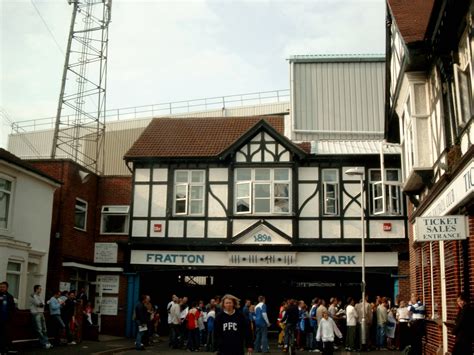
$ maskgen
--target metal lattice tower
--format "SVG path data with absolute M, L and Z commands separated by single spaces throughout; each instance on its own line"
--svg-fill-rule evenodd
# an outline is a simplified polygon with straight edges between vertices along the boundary
M 108 28 L 111 17 L 112 0 L 68 0 L 69 4 L 73 6 L 71 22 L 56 118 L 53 144 L 51 154 L 51 158 L 70 158 L 81 165 L 97 173 L 101 173 L 103 169 L 98 165 L 103 165 L 103 149 L 105 134 L 106 87 L 108 40 Z

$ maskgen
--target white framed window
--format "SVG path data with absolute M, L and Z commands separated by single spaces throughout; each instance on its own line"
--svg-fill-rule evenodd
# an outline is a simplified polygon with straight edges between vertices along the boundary
M 235 172 L 234 210 L 236 214 L 290 214 L 291 201 L 290 197 L 291 183 L 290 168 L 237 168 Z
M 379 169 L 369 169 L 370 201 L 370 213 L 373 215 L 383 214 L 390 215 L 402 215 L 401 190 L 401 175 L 399 169 L 385 169 L 384 179 L 382 179 L 381 170 Z
M 6 280 L 8 282 L 9 286 L 9 292 L 13 297 L 17 299 L 19 298 L 19 294 L 21 277 L 21 270 L 22 264 L 19 262 L 12 261 L 8 261 L 7 267 Z
M 456 104 L 457 108 L 458 124 L 462 126 L 470 120 L 474 110 L 473 107 L 473 95 L 471 69 L 472 71 L 469 45 L 470 47 L 467 30 L 466 30 L 461 39 L 458 52 L 459 62 L 458 64 L 454 64 Z
M 174 205 L 173 209 L 174 215 L 204 215 L 205 178 L 205 170 L 175 170 L 174 187 Z
M 337 169 L 322 169 L 323 195 L 323 211 L 324 215 L 339 215 L 339 174 Z
M 12 194 L 13 190 L 13 180 L 9 179 L 3 175 L 0 175 L 0 229 L 8 230 L 10 226 L 11 216 Z
M 87 211 L 88 203 L 85 201 L 78 198 L 76 198 L 75 208 L 74 221 L 74 228 L 81 230 L 86 231 L 87 227 Z
M 109 205 L 107 206 L 102 206 L 101 215 L 101 234 L 128 234 L 129 218 L 129 206 L 119 205 Z

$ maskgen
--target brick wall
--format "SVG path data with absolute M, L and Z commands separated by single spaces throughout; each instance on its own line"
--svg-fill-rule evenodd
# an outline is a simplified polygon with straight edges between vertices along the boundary
M 93 262 L 94 242 L 96 223 L 96 215 L 98 178 L 95 174 L 91 173 L 86 181 L 82 181 L 79 175 L 79 171 L 84 169 L 70 160 L 39 160 L 37 161 L 28 161 L 34 166 L 62 182 L 62 186 L 55 191 L 51 235 L 51 241 L 48 271 L 47 293 L 53 291 L 59 287 L 59 282 L 69 280 L 69 269 L 63 268 L 62 263 L 66 261 L 71 261 L 89 263 Z M 88 202 L 86 232 L 74 228 L 74 218 L 76 197 Z
M 100 235 L 101 211 L 103 205 L 131 205 L 132 183 L 131 177 L 115 176 L 106 176 L 100 178 L 98 187 L 99 189 L 99 196 L 96 211 L 97 220 L 95 233 L 97 234 L 95 240 L 98 242 L 119 242 L 118 264 L 123 264 L 124 260 L 124 250 L 122 246 L 128 241 L 128 235 L 113 235 L 109 234 L 105 235 Z
M 79 176 L 79 171 L 83 169 L 70 160 L 38 160 L 29 162 L 36 167 L 51 176 L 61 181 L 63 185 L 55 191 L 51 236 L 51 249 L 48 268 L 48 280 L 46 289 L 47 295 L 59 287 L 59 282 L 70 280 L 72 269 L 62 267 L 63 262 L 70 261 L 92 265 L 94 260 L 94 242 L 118 242 L 119 246 L 118 264 L 108 264 L 103 266 L 119 266 L 123 267 L 124 259 L 123 245 L 128 241 L 128 235 L 100 235 L 101 211 L 102 205 L 130 205 L 132 185 L 130 177 L 122 177 L 116 176 L 100 177 L 91 173 L 88 179 L 83 182 Z M 102 334 L 125 335 L 125 326 L 127 295 L 127 277 L 120 274 L 120 281 L 118 299 L 118 316 L 102 316 Z M 87 221 L 87 228 L 86 232 L 74 229 L 74 212 L 76 197 L 88 202 Z M 91 285 L 89 289 L 89 295 L 92 300 L 95 296 L 95 287 Z M 90 281 L 94 281 L 97 273 L 93 271 L 88 271 Z M 99 274 L 108 274 L 103 271 Z
M 450 333 L 458 311 L 456 300 L 459 293 L 468 291 L 472 301 L 474 298 L 474 218 L 468 209 L 469 218 L 469 238 L 465 241 L 452 241 L 444 242 L 445 280 L 441 280 L 440 257 L 439 242 L 433 242 L 431 254 L 429 243 L 413 243 L 413 226 L 409 224 L 409 257 L 410 291 L 422 297 L 426 305 L 427 317 L 427 335 L 425 339 L 425 354 L 438 354 L 442 348 L 442 324 L 441 319 L 442 315 L 441 286 L 444 281 L 446 286 L 446 306 L 448 330 L 448 348 L 451 352 L 455 339 Z M 465 290 L 466 284 L 466 278 L 469 278 L 469 290 Z M 433 278 L 433 297 L 431 291 L 431 274 Z M 464 258 L 464 246 L 467 250 L 468 258 Z M 410 215 L 413 210 L 411 204 L 409 210 Z M 432 315 L 439 318 L 433 320 Z M 464 268 L 466 263 L 467 269 L 465 273 Z
M 96 236 L 95 240 L 98 242 L 119 242 L 118 259 L 118 266 L 124 267 L 124 249 L 123 247 L 128 240 L 128 235 L 100 235 L 100 228 L 101 208 L 105 205 L 131 205 L 131 200 L 132 182 L 130 177 L 105 176 L 100 178 L 99 183 L 99 195 L 96 213 L 98 220 L 96 224 Z M 102 333 L 123 336 L 125 335 L 126 309 L 127 303 L 127 277 L 121 274 L 120 279 L 118 299 L 118 312 L 117 316 L 102 316 Z

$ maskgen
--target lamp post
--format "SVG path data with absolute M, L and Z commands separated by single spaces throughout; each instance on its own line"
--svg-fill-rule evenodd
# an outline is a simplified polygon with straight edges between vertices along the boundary
M 364 170 L 357 167 L 348 169 L 345 173 L 350 176 L 358 176 L 360 180 L 361 206 L 361 256 L 362 272 L 361 281 L 362 303 L 362 308 L 361 331 L 360 335 L 361 339 L 361 346 L 366 346 L 366 330 L 366 318 L 365 320 L 366 312 L 366 303 L 365 290 L 366 286 L 365 279 L 365 232 L 364 209 Z

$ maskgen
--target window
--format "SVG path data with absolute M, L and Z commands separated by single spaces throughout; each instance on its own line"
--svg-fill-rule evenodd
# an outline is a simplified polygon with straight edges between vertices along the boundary
M 461 126 L 470 121 L 473 110 L 472 106 L 473 102 L 471 76 L 469 42 L 466 30 L 459 44 L 459 64 L 455 64 L 455 73 L 456 95 L 457 101 L 458 121 Z
M 290 170 L 287 168 L 240 168 L 235 170 L 235 213 L 240 214 L 268 214 L 272 213 L 281 214 L 288 214 L 290 211 Z
M 21 263 L 9 261 L 7 265 L 7 269 L 6 280 L 8 282 L 9 286 L 9 293 L 12 294 L 14 298 L 18 298 L 19 296 L 20 281 L 21 275 Z
M 322 171 L 323 187 L 323 197 L 324 211 L 324 215 L 338 215 L 338 205 L 339 185 L 338 170 L 334 169 L 326 169 Z
M 384 181 L 383 182 L 380 169 L 371 169 L 369 172 L 370 181 L 369 179 L 370 186 L 371 214 L 375 215 L 379 214 L 396 215 L 402 215 L 401 200 L 401 188 L 400 171 L 397 169 L 385 169 Z
M 86 230 L 87 220 L 87 202 L 84 201 L 79 199 L 76 199 L 75 209 L 74 222 L 74 227 L 81 230 L 85 231 Z
M 11 204 L 12 186 L 12 181 L 8 180 L 4 178 L 0 177 L 0 229 L 8 229 L 9 227 L 10 208 Z
M 101 234 L 127 234 L 128 230 L 129 222 L 129 206 L 102 206 L 101 229 Z
M 175 170 L 174 201 L 174 215 L 204 215 L 204 210 L 205 172 L 202 170 Z

